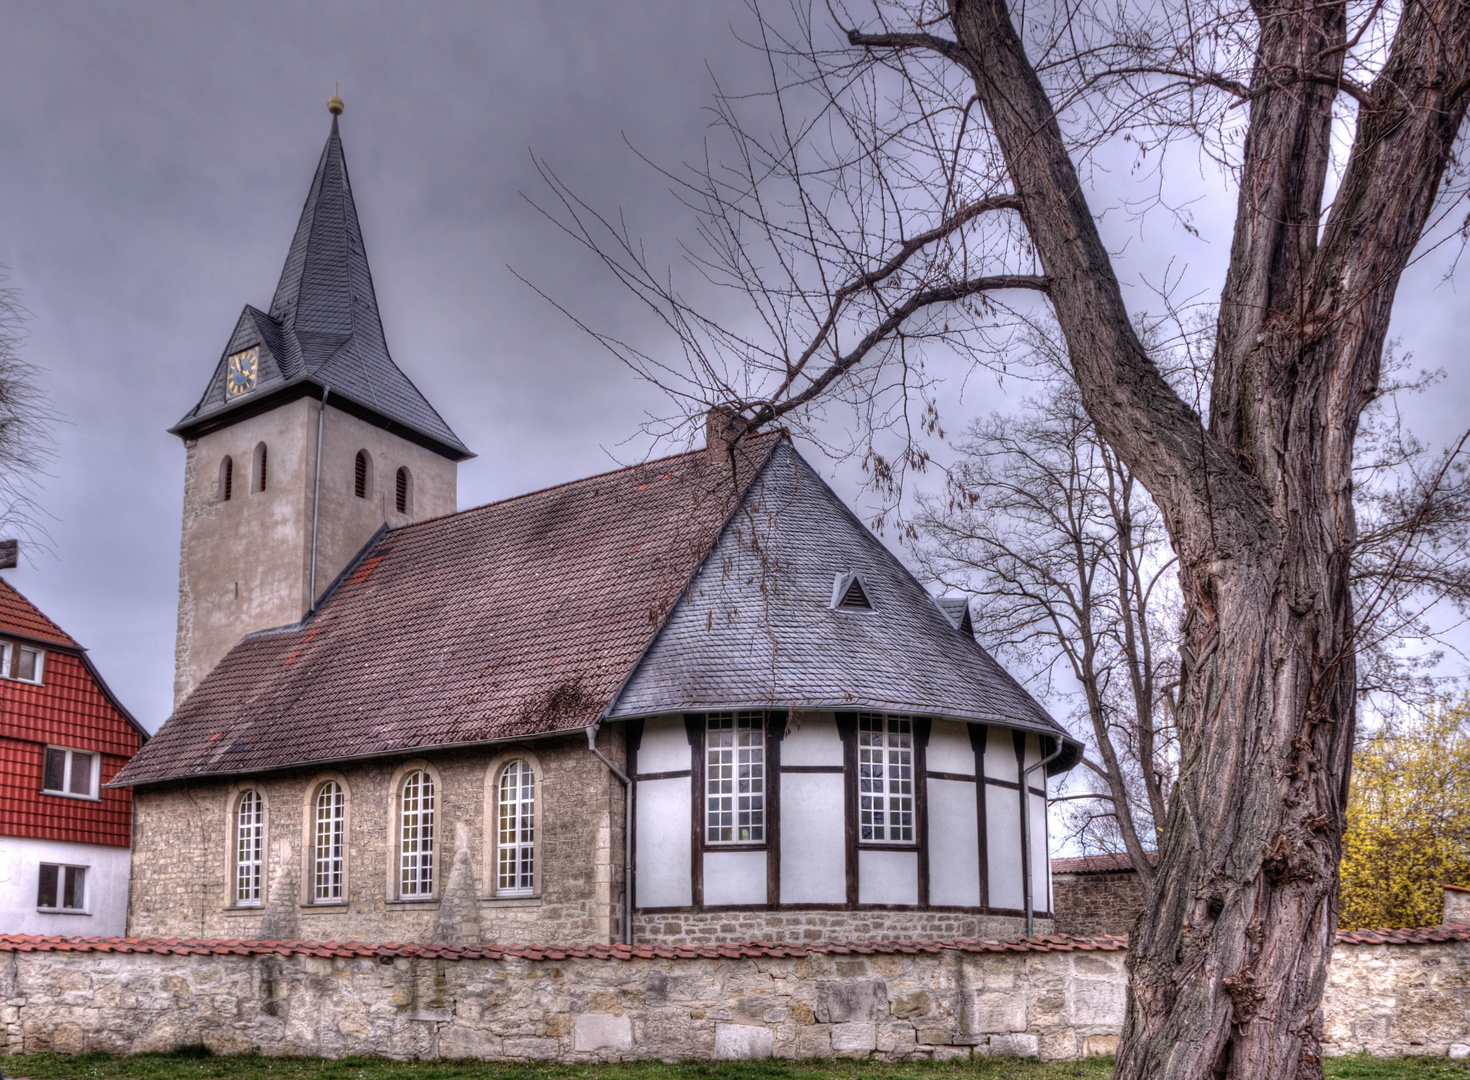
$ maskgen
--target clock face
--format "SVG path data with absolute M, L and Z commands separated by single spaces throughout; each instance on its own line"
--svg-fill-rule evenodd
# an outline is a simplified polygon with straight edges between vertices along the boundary
M 250 348 L 227 357 L 226 390 L 229 397 L 238 397 L 254 389 L 256 384 L 259 354 L 258 348 Z

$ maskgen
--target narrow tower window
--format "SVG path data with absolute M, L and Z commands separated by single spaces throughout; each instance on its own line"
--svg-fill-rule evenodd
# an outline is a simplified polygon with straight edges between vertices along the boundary
M 400 854 L 400 895 L 404 897 L 428 897 L 433 891 L 434 831 L 434 785 L 429 773 L 419 770 L 409 774 L 404 781 L 401 791 Z
M 258 492 L 264 492 L 267 488 L 267 449 L 266 444 L 262 442 L 257 445 L 254 452 L 254 478 L 253 491 Z
M 395 505 L 398 513 L 406 515 L 411 514 L 412 481 L 410 471 L 405 467 L 400 467 L 397 472 L 396 477 Z
M 255 906 L 261 902 L 261 883 L 263 840 L 263 801 L 257 791 L 249 790 L 241 795 L 237 806 L 236 829 L 236 872 L 235 905 L 240 906 Z
M 228 501 L 232 498 L 233 476 L 233 464 L 232 457 L 226 455 L 221 463 L 220 476 L 220 497 L 222 501 Z
M 372 466 L 371 459 L 365 450 L 360 450 L 356 456 L 354 467 L 354 493 L 356 497 L 366 499 L 371 495 L 372 487 Z

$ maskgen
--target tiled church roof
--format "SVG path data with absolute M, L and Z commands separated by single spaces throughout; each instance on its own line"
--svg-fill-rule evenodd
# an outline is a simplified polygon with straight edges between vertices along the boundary
M 701 450 L 593 477 L 387 532 L 348 569 L 321 610 L 300 626 L 248 636 L 210 673 L 120 776 L 119 783 L 146 783 L 194 775 L 231 774 L 429 747 L 487 742 L 584 727 L 596 723 L 678 598 L 753 478 L 781 437 L 773 434 L 750 438 L 737 449 L 735 470 Z
M 295 390 L 329 388 L 332 399 L 345 399 L 392 426 L 413 433 L 456 461 L 471 454 L 389 355 L 335 117 L 331 133 L 322 154 L 269 313 L 247 305 L 200 401 L 172 430 L 186 436 L 205 430 L 227 414 L 258 407 L 263 399 Z M 260 347 L 256 390 L 239 398 L 228 399 L 225 394 L 225 357 L 252 346 Z

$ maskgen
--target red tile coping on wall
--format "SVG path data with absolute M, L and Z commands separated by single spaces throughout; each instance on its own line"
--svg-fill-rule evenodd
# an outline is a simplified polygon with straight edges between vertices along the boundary
M 337 942 L 172 938 L 72 937 L 28 935 L 0 935 L 0 952 L 100 952 L 188 955 L 301 955 L 334 958 L 377 957 L 387 961 L 399 956 L 432 959 L 516 959 L 557 961 L 574 958 L 599 960 L 797 958 L 813 955 L 869 955 L 961 953 L 992 953 L 1122 951 L 1127 949 L 1127 935 L 1108 935 L 1088 938 L 1064 935 L 988 940 L 893 941 L 854 943 L 795 943 L 749 942 L 702 946 L 654 945 L 507 945 L 457 946 L 437 944 Z M 1401 945 L 1470 941 L 1470 923 L 1424 928 L 1339 931 L 1337 943 Z
M 558 960 L 584 958 L 607 960 L 654 959 L 725 959 L 803 957 L 811 955 L 851 955 L 1097 951 L 1121 951 L 1126 949 L 1126 936 L 1107 936 L 1092 938 L 1053 936 L 997 940 L 893 941 L 857 943 L 790 943 L 752 942 L 699 946 L 643 945 L 509 945 L 455 946 L 439 944 L 275 941 L 175 938 L 93 938 L 28 935 L 0 935 L 0 952 L 103 952 L 190 955 L 302 955 L 326 957 L 417 957 L 433 959 L 499 959 Z

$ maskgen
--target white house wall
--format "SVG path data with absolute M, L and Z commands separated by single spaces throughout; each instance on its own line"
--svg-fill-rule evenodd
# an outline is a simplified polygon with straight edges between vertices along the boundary
M 782 904 L 842 904 L 846 902 L 844 779 L 840 774 L 785 773 L 781 778 L 782 820 L 792 822 L 794 826 L 783 830 L 781 841 L 780 885 Z
M 690 777 L 637 781 L 635 842 L 637 854 L 636 890 L 635 903 L 638 907 L 680 907 L 692 904 L 692 887 L 690 829 L 691 798 Z
M 915 905 L 918 901 L 918 851 L 860 850 L 858 856 L 859 881 L 858 900 L 860 904 Z
M 637 768 L 640 774 L 685 771 L 691 769 L 690 746 L 682 714 L 653 717 L 645 721 L 638 751 Z
M 930 905 L 980 906 L 981 898 L 978 841 L 978 811 L 974 783 L 930 778 L 928 782 L 928 812 L 931 824 L 929 833 Z
M 125 932 L 131 852 L 127 848 L 15 837 L 0 837 L 0 933 L 75 936 L 122 936 Z M 86 913 L 43 913 L 37 910 L 39 868 L 42 863 L 87 867 L 84 891 Z
M 988 785 L 986 791 L 987 844 L 989 867 L 989 903 L 992 908 L 1020 909 L 1024 902 L 1021 868 L 1020 808 L 1018 791 L 1011 788 Z M 990 757 L 987 753 L 987 773 Z
M 767 855 L 765 851 L 728 852 L 708 849 L 703 856 L 703 883 L 704 901 L 707 906 L 746 905 L 763 904 L 767 902 Z
M 932 723 L 926 751 L 928 771 L 973 776 L 975 772 L 976 759 L 967 724 L 936 718 Z
M 843 750 L 834 715 L 828 713 L 804 713 L 789 725 L 782 743 L 782 766 L 797 767 L 843 766 Z

